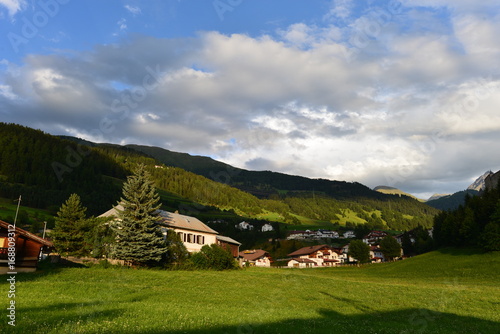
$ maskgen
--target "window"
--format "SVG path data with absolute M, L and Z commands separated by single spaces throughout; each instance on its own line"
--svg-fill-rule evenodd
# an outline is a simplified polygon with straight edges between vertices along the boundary
M 201 245 L 205 244 L 204 243 L 204 236 L 200 235 L 198 235 L 197 238 L 197 243 Z

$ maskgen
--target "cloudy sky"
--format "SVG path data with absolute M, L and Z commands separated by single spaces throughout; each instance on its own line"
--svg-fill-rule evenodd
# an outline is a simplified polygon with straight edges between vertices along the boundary
M 239 167 L 255 170 L 270 170 L 306 176 L 360 182 L 369 186 L 390 185 L 424 198 L 434 193 L 448 193 L 464 189 L 486 170 L 500 170 L 500 4 L 495 0 L 403 0 L 399 1 L 309 0 L 158 0 L 149 1 L 0 0 L 0 121 L 17 123 L 55 134 L 73 135 L 93 141 L 125 144 L 132 143 L 158 146 L 171 150 L 212 157 Z

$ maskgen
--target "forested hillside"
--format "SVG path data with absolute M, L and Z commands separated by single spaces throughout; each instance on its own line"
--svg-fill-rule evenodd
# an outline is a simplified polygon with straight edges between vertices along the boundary
M 468 189 L 466 190 L 460 191 L 453 194 L 441 197 L 437 199 L 427 201 L 426 204 L 440 210 L 456 210 L 459 206 L 464 205 L 466 197 L 469 196 L 476 196 L 480 194 L 480 192 L 476 190 L 472 189 Z
M 93 215 L 106 209 L 115 201 L 120 192 L 120 188 L 114 185 L 110 178 L 125 178 L 128 172 L 121 166 L 105 155 L 101 154 L 94 149 L 84 146 L 49 135 L 41 131 L 13 124 L 0 123 L 0 197 L 18 198 L 20 194 L 24 205 L 40 208 L 59 207 L 64 200 L 73 192 L 79 193 Z
M 107 210 L 119 200 L 121 185 L 136 163 L 143 163 L 147 166 L 163 196 L 166 207 L 193 215 L 208 210 L 222 213 L 233 212 L 243 217 L 283 222 L 296 225 L 316 222 L 324 224 L 333 223 L 346 224 L 367 223 L 374 228 L 388 228 L 398 230 L 407 230 L 419 225 L 431 227 L 433 217 L 438 211 L 413 199 L 381 194 L 358 183 L 311 179 L 270 172 L 232 172 L 231 167 L 208 158 L 202 160 L 224 168 L 218 172 L 212 169 L 212 174 L 220 177 L 219 182 L 174 166 L 168 166 L 145 153 L 137 151 L 133 146 L 123 146 L 108 144 L 98 144 L 67 137 L 61 138 L 52 136 L 39 131 L 16 125 L 0 123 L 0 197 L 13 198 L 23 195 L 23 204 L 41 208 L 58 207 L 72 193 L 79 193 L 85 206 L 89 207 L 89 213 L 97 215 Z M 227 179 L 234 178 L 243 185 L 264 191 L 262 196 L 257 196 L 227 184 Z M 197 164 L 183 154 L 184 164 Z M 255 181 L 251 176 L 256 175 Z

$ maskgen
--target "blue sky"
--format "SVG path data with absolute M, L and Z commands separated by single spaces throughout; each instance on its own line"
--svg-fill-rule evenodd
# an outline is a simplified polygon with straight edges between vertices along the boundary
M 72 135 L 99 142 L 132 143 L 160 146 L 171 150 L 210 156 L 239 167 L 255 170 L 271 170 L 307 176 L 360 182 L 369 186 L 390 185 L 424 198 L 434 193 L 448 193 L 464 189 L 477 177 L 487 171 L 500 169 L 498 146 L 500 139 L 500 39 L 500 6 L 497 1 L 449 0 L 358 1 L 348 0 L 180 0 L 152 1 L 0 0 L 0 120 L 37 128 L 52 134 Z

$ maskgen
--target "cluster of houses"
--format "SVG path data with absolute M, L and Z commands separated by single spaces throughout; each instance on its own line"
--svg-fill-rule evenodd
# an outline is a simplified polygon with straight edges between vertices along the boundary
M 348 256 L 349 245 L 339 248 L 331 247 L 325 244 L 320 245 L 308 246 L 299 249 L 289 254 L 288 255 L 287 267 L 294 268 L 332 267 L 341 265 L 346 263 L 350 263 L 356 260 Z M 239 252 L 241 262 L 250 266 L 265 267 L 270 267 L 274 261 L 268 252 L 261 250 L 252 250 L 248 251 Z M 377 263 L 385 261 L 384 255 L 378 246 L 370 246 L 370 258 L 373 263 Z
M 307 230 L 303 231 L 291 231 L 287 237 L 287 240 L 309 240 L 330 239 L 335 239 L 343 237 L 344 238 L 355 238 L 355 232 L 350 230 L 340 234 L 336 231 L 326 230 L 320 229 L 316 231 Z
M 160 218 L 159 223 L 165 236 L 169 233 L 176 233 L 180 238 L 190 253 L 197 252 L 205 245 L 217 244 L 225 248 L 229 247 L 233 256 L 238 259 L 242 265 L 246 265 L 262 267 L 270 267 L 274 261 L 268 252 L 261 250 L 250 250 L 240 251 L 241 243 L 229 237 L 221 235 L 198 219 L 193 217 L 161 210 L 157 210 Z M 8 258 L 9 236 L 14 238 L 16 245 L 16 270 L 21 271 L 34 271 L 41 251 L 53 247 L 52 243 L 17 227 L 14 234 L 9 234 L 9 224 L 0 220 L 0 273 L 8 273 Z M 339 248 L 334 248 L 324 244 L 302 248 L 288 254 L 288 267 L 297 268 L 320 267 L 330 267 L 354 261 L 348 256 L 349 244 Z M 372 231 L 363 238 L 364 242 L 370 245 L 370 254 L 373 262 L 384 262 L 384 257 L 378 246 L 378 242 L 388 234 L 381 231 Z M 335 231 L 320 230 L 316 231 L 297 231 L 290 234 L 288 239 L 309 239 L 316 240 L 326 238 L 340 238 L 339 233 Z M 103 217 L 117 217 L 118 210 L 124 209 L 119 205 L 99 216 Z M 242 222 L 236 226 L 241 229 L 250 230 L 254 227 L 246 222 Z M 354 231 L 347 231 L 342 235 L 345 239 L 354 237 Z M 272 231 L 274 227 L 270 224 L 262 225 L 262 231 Z

